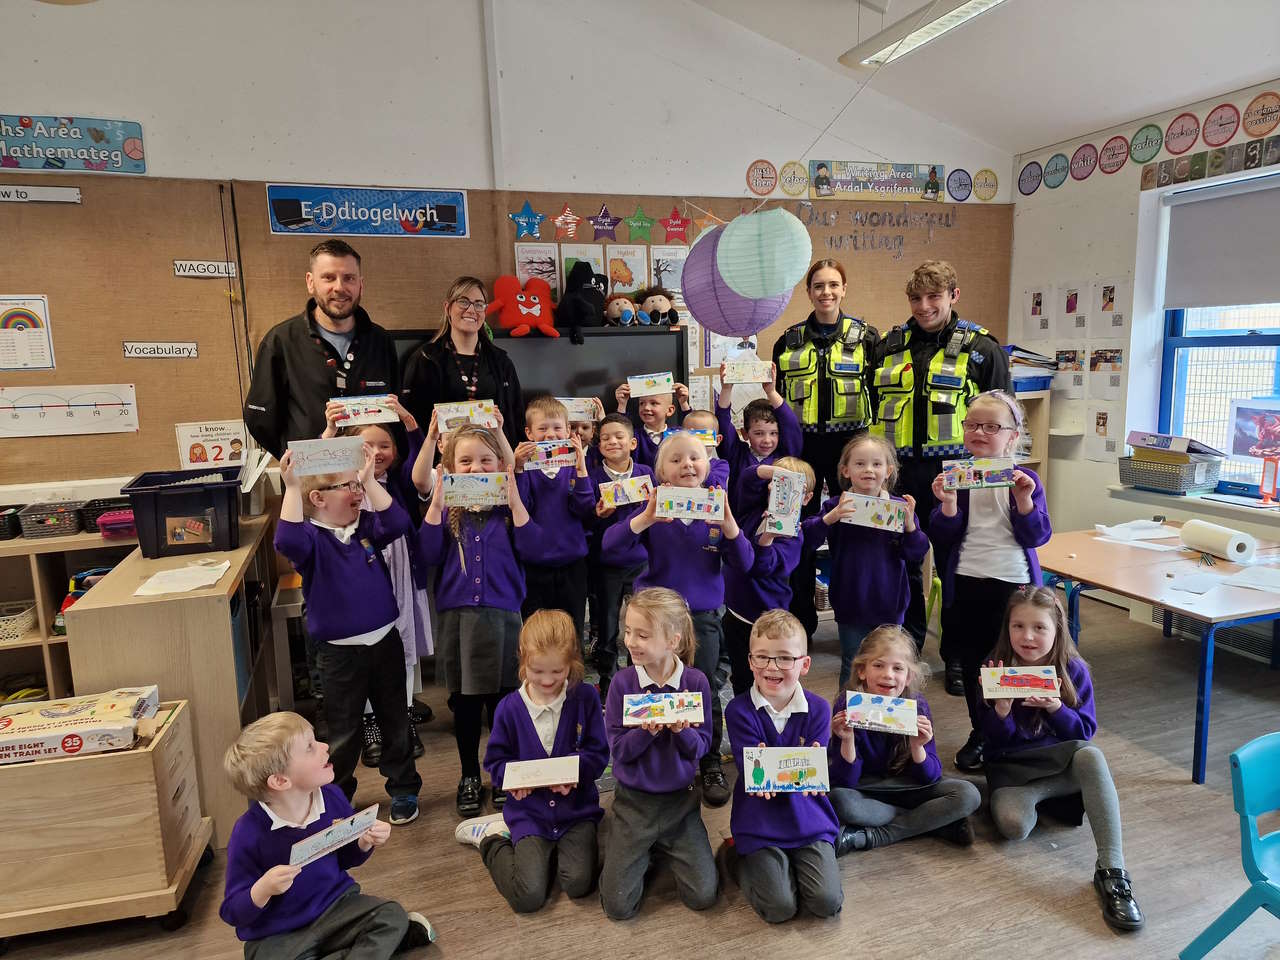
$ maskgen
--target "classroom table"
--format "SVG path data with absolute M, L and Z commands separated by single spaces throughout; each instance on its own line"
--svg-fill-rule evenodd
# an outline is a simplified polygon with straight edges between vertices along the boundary
M 1217 584 L 1204 595 L 1173 589 L 1174 577 L 1204 571 L 1225 576 L 1245 568 L 1241 565 L 1215 558 L 1212 567 L 1203 563 L 1197 550 L 1156 551 L 1126 543 L 1106 542 L 1093 531 L 1071 531 L 1057 534 L 1037 551 L 1046 585 L 1064 584 L 1072 640 L 1079 642 L 1079 594 L 1088 588 L 1101 589 L 1163 609 L 1164 636 L 1171 635 L 1172 615 L 1178 613 L 1203 623 L 1192 768 L 1192 781 L 1203 784 L 1205 777 L 1215 636 L 1220 629 L 1267 621 L 1280 622 L 1280 593 Z M 1258 555 L 1264 557 L 1280 553 L 1280 543 L 1259 540 Z M 1178 544 L 1176 537 L 1154 543 Z M 1274 647 L 1272 667 L 1279 666 Z

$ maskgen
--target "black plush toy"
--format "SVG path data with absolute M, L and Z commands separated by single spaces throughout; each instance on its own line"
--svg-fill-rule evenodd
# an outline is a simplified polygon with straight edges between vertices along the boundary
M 556 313 L 556 325 L 570 328 L 571 343 L 580 344 L 584 342 L 581 332 L 581 327 L 598 327 L 604 325 L 605 292 L 609 281 L 603 274 L 595 273 L 590 262 L 579 259 L 571 269 L 566 280 L 565 292 Z

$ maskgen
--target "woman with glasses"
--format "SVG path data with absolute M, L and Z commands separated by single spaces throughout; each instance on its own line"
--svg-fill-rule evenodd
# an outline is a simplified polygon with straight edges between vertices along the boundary
M 443 321 L 435 336 L 412 352 L 406 363 L 401 396 L 404 404 L 421 424 L 429 423 L 436 403 L 493 400 L 502 414 L 504 432 L 513 447 L 522 440 L 523 411 L 521 389 L 516 370 L 507 353 L 494 344 L 485 319 L 488 297 L 483 281 L 464 275 L 453 281 L 443 305 Z

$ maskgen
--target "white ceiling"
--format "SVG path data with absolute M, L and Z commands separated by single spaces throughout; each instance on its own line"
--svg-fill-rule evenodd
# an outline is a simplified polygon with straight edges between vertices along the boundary
M 871 80 L 872 88 L 1016 155 L 1280 77 L 1280 0 L 1010 0 L 882 69 Z M 865 81 L 870 72 L 845 68 L 837 62 L 841 54 L 917 9 L 923 13 L 929 0 L 891 0 L 886 16 L 853 0 L 694 0 L 714 12 L 851 78 Z

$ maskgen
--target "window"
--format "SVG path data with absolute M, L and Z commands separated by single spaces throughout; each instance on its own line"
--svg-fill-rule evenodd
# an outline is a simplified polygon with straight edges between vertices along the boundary
M 1229 454 L 1231 447 L 1230 407 L 1233 399 L 1272 399 L 1280 404 L 1280 303 L 1205 307 L 1167 310 L 1161 377 L 1160 431 L 1194 438 Z M 1260 471 L 1259 460 L 1241 456 L 1229 458 L 1223 466 L 1222 479 L 1257 484 Z

